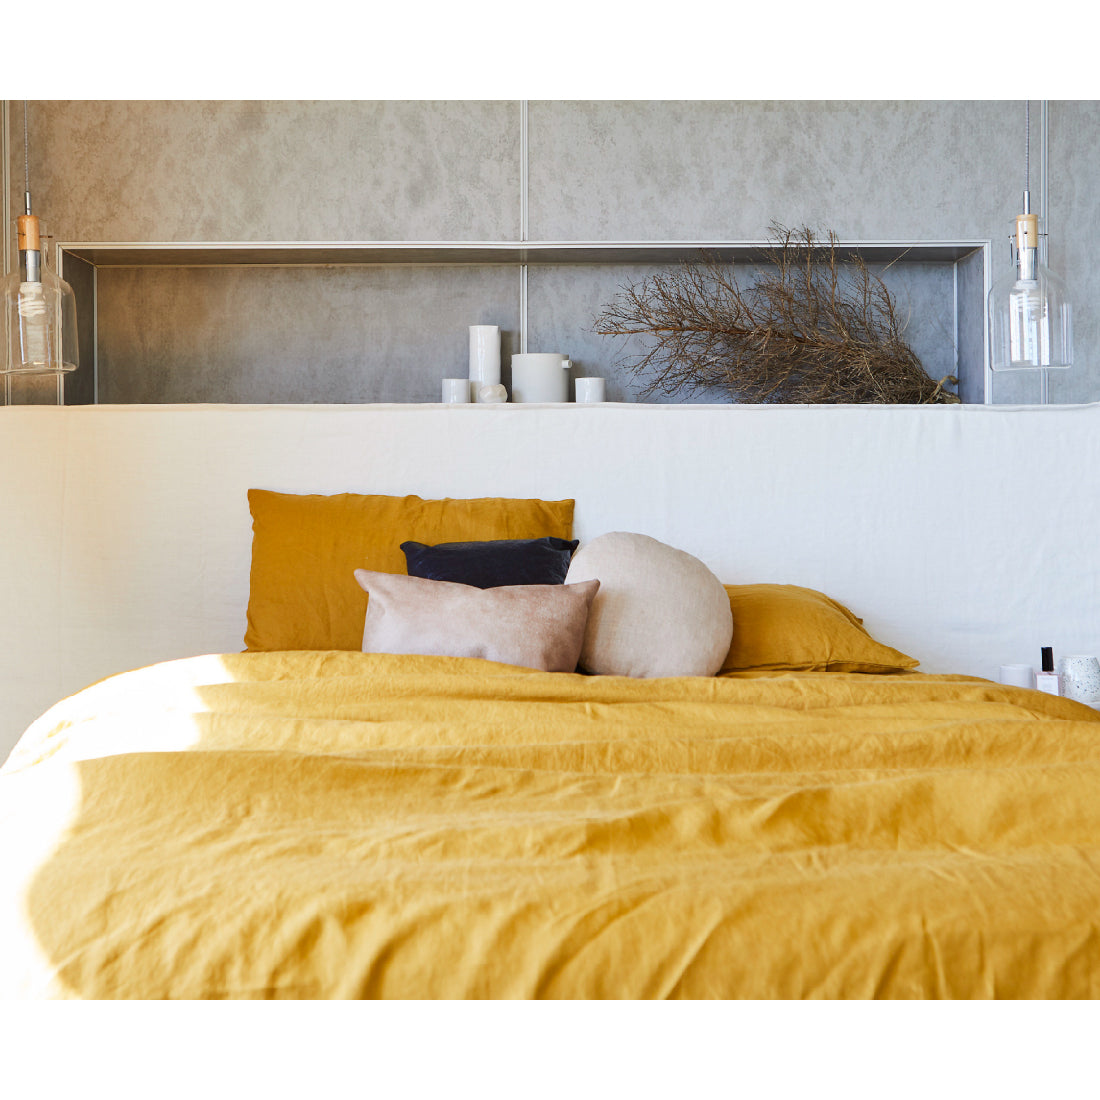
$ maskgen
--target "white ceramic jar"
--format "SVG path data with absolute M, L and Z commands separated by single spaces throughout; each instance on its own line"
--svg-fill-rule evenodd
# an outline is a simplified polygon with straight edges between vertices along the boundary
M 569 401 L 569 385 L 571 361 L 562 353 L 519 353 L 511 357 L 511 395 L 513 403 L 521 402 L 560 403 Z
M 1088 655 L 1072 655 L 1063 657 L 1059 662 L 1063 693 L 1066 697 L 1095 706 L 1100 706 L 1100 661 L 1097 657 Z

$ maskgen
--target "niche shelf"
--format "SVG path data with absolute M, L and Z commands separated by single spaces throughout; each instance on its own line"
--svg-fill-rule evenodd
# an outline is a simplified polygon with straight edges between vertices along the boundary
M 74 287 L 81 324 L 81 360 L 94 366 L 78 392 L 71 386 L 73 403 L 96 402 L 98 393 L 97 270 L 105 268 L 311 267 L 425 265 L 505 265 L 517 268 L 520 285 L 520 351 L 526 346 L 527 316 L 527 268 L 533 265 L 658 265 L 700 260 L 707 254 L 728 261 L 756 263 L 774 246 L 764 241 L 507 241 L 237 242 L 55 242 L 56 270 Z M 847 241 L 838 243 L 839 259 L 847 262 L 858 256 L 870 265 L 909 264 L 938 265 L 951 268 L 952 301 L 945 304 L 943 322 L 953 333 L 957 373 L 964 402 L 987 402 L 991 389 L 986 363 L 985 302 L 989 290 L 991 241 L 985 240 L 955 241 Z
M 773 247 L 767 242 L 701 241 L 632 241 L 612 242 L 510 241 L 506 242 L 200 242 L 58 243 L 59 264 L 75 258 L 96 267 L 119 266 L 333 265 L 338 264 L 514 264 L 622 263 L 655 264 L 697 260 L 709 253 L 724 260 L 752 261 Z M 957 262 L 984 248 L 989 242 L 840 242 L 838 252 L 845 262 L 861 255 L 867 263 L 914 262 Z

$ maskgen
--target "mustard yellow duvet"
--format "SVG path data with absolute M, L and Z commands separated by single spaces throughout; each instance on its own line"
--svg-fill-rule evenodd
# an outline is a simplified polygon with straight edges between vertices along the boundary
M 1093 997 L 1100 987 L 1100 714 L 1069 701 L 964 677 L 811 673 L 647 681 L 539 673 L 477 660 L 299 652 L 209 656 L 160 665 L 107 680 L 59 704 L 25 735 L 0 775 L 0 996 L 161 998 Z

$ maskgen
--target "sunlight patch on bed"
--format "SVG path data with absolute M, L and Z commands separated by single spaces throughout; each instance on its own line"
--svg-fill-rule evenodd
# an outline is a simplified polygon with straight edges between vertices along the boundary
M 84 798 L 79 762 L 130 753 L 177 752 L 199 744 L 210 707 L 203 697 L 204 689 L 236 680 L 219 655 L 206 655 L 166 662 L 110 677 L 56 704 L 28 728 L 0 772 L 0 837 L 18 837 L 19 842 L 0 844 L 0 943 L 6 944 L 6 959 L 19 959 L 18 974 L 0 974 L 0 987 L 8 997 L 71 996 L 60 978 L 54 952 L 47 950 L 36 933 L 29 894 L 43 868 L 57 855 L 79 826 Z
M 220 655 L 211 654 L 160 663 L 109 677 L 57 703 L 33 723 L 15 746 L 3 771 L 19 770 L 47 759 L 75 760 L 137 752 L 178 751 L 196 746 L 203 736 L 203 718 L 212 708 L 204 693 L 209 687 L 231 683 L 237 680 Z
M 62 847 L 79 816 L 81 805 L 81 786 L 77 765 L 61 765 L 40 773 L 0 778 L 0 835 L 19 838 L 19 843 L 6 843 L 0 847 L 0 942 L 5 944 L 6 958 L 19 960 L 18 976 L 0 975 L 0 987 L 6 996 L 42 996 L 56 983 L 56 967 L 36 935 L 28 901 L 28 895 L 38 870 Z

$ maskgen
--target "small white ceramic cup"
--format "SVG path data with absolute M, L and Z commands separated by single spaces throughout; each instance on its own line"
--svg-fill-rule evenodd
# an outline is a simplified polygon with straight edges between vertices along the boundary
M 467 378 L 443 378 L 442 383 L 442 402 L 447 403 L 469 403 L 471 399 L 471 381 Z
M 1063 656 L 1059 662 L 1059 670 L 1062 680 L 1062 689 L 1065 697 L 1092 705 L 1100 705 L 1100 661 L 1096 656 L 1080 655 Z
M 598 377 L 580 377 L 575 380 L 575 397 L 577 403 L 600 403 L 606 401 L 606 388 L 605 379 Z
M 1000 665 L 999 674 L 999 679 L 1002 684 L 1034 689 L 1036 684 L 1034 668 L 1030 665 L 1021 664 Z

